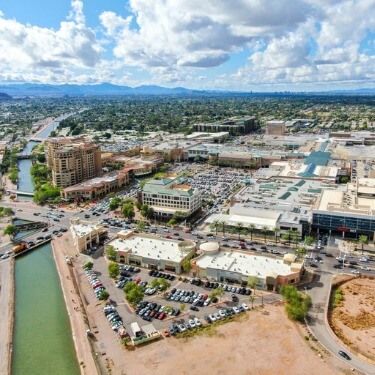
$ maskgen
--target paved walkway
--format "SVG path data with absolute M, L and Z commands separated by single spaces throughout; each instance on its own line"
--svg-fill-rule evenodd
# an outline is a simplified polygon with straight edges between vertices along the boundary
M 13 336 L 14 306 L 14 259 L 7 259 L 9 260 L 0 262 L 0 336 L 0 374 L 5 374 L 10 375 L 11 371 L 11 353 Z
M 74 248 L 69 233 L 68 233 L 58 239 L 53 240 L 52 243 L 53 253 L 58 271 L 72 330 L 72 333 L 77 357 L 82 375 L 93 375 L 98 374 L 97 368 L 93 358 L 91 346 L 88 338 L 86 335 L 86 331 L 88 327 L 86 323 L 86 317 L 85 312 L 79 293 L 75 284 L 75 277 L 72 267 L 67 264 L 65 260 L 65 255 L 74 256 Z

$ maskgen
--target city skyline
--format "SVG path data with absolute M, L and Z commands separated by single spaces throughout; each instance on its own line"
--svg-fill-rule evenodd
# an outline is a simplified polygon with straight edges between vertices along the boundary
M 169 87 L 183 86 L 194 89 L 217 89 L 247 91 L 311 91 L 343 89 L 373 88 L 375 75 L 375 0 L 341 1 L 304 0 L 295 1 L 292 7 L 284 0 L 263 2 L 250 0 L 233 2 L 219 1 L 156 1 L 137 0 L 105 1 L 61 0 L 57 5 L 45 0 L 36 0 L 31 4 L 24 0 L 13 1 L 4 0 L 0 7 L 0 83 L 26 82 L 87 84 L 109 82 L 114 84 L 133 86 L 153 84 Z

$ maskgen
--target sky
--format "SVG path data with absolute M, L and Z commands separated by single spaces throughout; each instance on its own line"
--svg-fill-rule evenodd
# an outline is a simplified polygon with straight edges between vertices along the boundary
M 0 0 L 0 83 L 17 82 L 91 84 L 107 82 L 122 85 L 133 86 L 154 84 L 170 87 L 180 86 L 199 89 L 216 89 L 250 91 L 314 91 L 340 89 L 375 88 L 375 0 L 141 0 Z

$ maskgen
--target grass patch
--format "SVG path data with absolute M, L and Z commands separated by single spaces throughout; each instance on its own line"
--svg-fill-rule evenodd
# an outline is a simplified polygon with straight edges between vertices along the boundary
M 336 288 L 332 294 L 331 299 L 331 307 L 334 308 L 341 306 L 345 298 L 344 299 L 344 294 L 341 288 Z

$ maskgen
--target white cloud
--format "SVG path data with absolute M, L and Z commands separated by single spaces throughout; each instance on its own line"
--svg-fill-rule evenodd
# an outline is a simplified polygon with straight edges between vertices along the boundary
M 192 0 L 187 1 L 183 0 L 130 0 L 130 8 L 133 14 L 133 19 L 128 18 L 124 19 L 112 12 L 104 12 L 100 18 L 108 36 L 113 38 L 116 43 L 113 54 L 128 64 L 146 67 L 173 67 L 177 66 L 210 67 L 219 65 L 229 59 L 231 53 L 244 48 L 251 42 L 258 38 L 268 37 L 279 34 L 294 27 L 305 20 L 308 14 L 314 10 L 311 6 L 299 0 L 294 1 L 294 7 L 290 6 L 289 0 L 270 0 L 266 2 L 255 0 L 240 0 L 235 4 L 226 0 L 208 0 L 204 1 Z M 137 28 L 131 28 L 131 20 L 137 24 Z
M 96 39 L 94 31 L 85 25 L 85 19 L 81 0 L 73 0 L 71 11 L 67 20 L 60 23 L 60 27 L 56 30 L 27 24 L 23 24 L 13 19 L 6 19 L 4 14 L 0 14 L 0 72 L 16 79 L 17 75 L 30 77 L 39 78 L 46 80 L 67 68 L 72 70 L 93 67 L 100 61 L 101 46 Z

